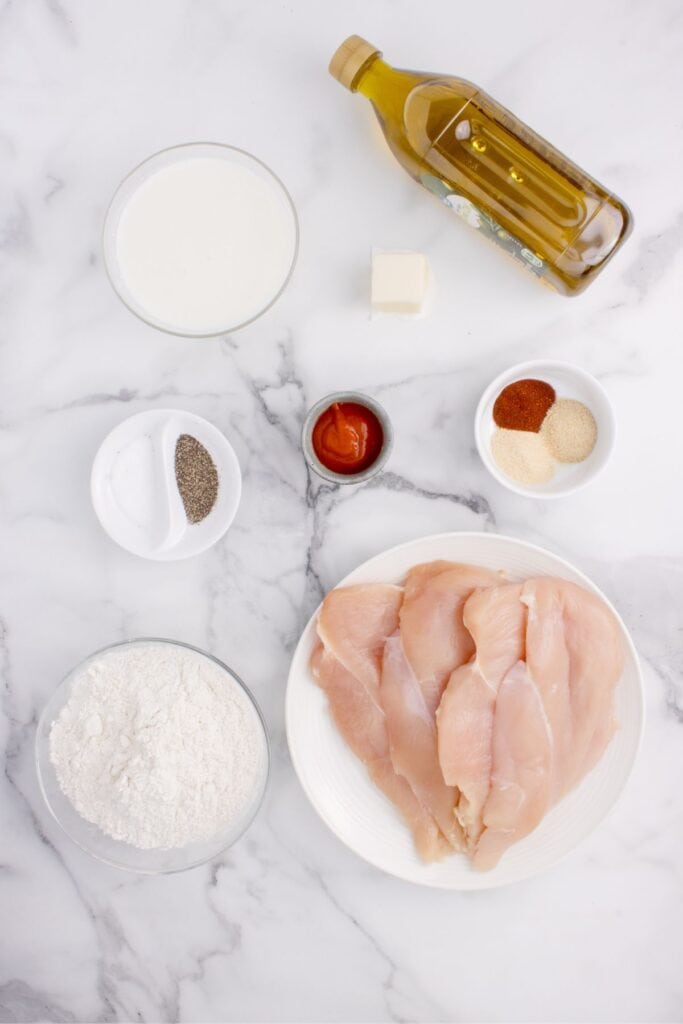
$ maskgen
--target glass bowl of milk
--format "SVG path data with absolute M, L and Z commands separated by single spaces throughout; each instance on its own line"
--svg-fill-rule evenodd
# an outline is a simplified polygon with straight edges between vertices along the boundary
M 260 160 L 239 148 L 213 143 L 194 143 L 168 148 L 146 159 L 125 178 L 114 195 L 105 218 L 103 240 L 105 266 L 114 289 L 127 307 L 147 324 L 166 332 L 187 337 L 210 337 L 230 332 L 251 323 L 269 309 L 282 293 L 292 274 L 297 257 L 299 233 L 296 211 L 288 191 L 278 177 Z

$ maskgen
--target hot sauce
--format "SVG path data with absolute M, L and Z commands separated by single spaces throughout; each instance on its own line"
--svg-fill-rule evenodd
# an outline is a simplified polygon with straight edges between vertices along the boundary
M 372 410 L 356 402 L 335 402 L 320 415 L 313 428 L 312 443 L 315 454 L 322 464 L 332 472 L 347 475 L 359 473 L 370 467 L 380 455 L 384 442 L 384 433 L 379 419 Z

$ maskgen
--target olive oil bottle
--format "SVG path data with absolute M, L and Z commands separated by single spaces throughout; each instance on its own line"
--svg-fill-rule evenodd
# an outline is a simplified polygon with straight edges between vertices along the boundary
M 476 86 L 462 79 L 397 69 L 386 63 L 378 49 L 358 36 L 351 36 L 334 52 L 329 72 L 352 92 L 360 92 L 371 101 L 392 152 L 409 174 L 477 229 L 487 235 L 542 280 L 564 295 L 574 295 L 586 288 L 630 233 L 632 218 L 627 206 Z

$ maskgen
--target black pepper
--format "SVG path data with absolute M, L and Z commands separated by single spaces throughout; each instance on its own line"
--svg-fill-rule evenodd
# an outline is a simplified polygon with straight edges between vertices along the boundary
M 197 439 L 188 434 L 183 434 L 177 438 L 175 453 L 175 473 L 178 488 L 188 521 L 193 524 L 199 523 L 208 516 L 215 504 L 218 492 L 219 481 L 216 467 L 208 451 Z

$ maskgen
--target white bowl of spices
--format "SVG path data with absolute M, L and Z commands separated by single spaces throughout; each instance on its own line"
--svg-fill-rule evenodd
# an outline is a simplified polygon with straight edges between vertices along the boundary
M 602 385 L 587 372 L 571 364 L 557 361 L 535 360 L 516 365 L 498 376 L 486 389 L 479 402 L 475 416 L 475 437 L 479 454 L 490 473 L 504 486 L 521 495 L 539 498 L 555 498 L 567 495 L 583 487 L 600 473 L 610 458 L 615 443 L 616 425 L 612 405 Z
M 218 541 L 233 521 L 241 497 L 241 472 L 234 450 L 223 434 L 205 419 L 183 410 L 163 409 L 143 412 L 130 417 L 115 427 L 103 441 L 93 463 L 91 478 L 91 494 L 94 508 L 101 525 L 114 541 L 133 554 L 153 560 L 177 560 L 201 553 Z

